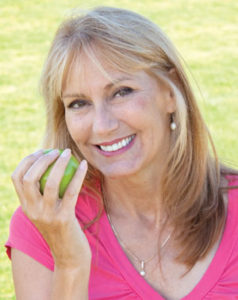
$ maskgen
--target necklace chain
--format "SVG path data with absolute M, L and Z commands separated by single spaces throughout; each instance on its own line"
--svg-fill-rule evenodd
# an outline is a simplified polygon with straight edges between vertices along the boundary
M 117 231 L 112 223 L 111 218 L 107 210 L 106 208 L 106 210 L 107 216 L 112 229 L 114 233 L 121 245 L 122 245 L 124 249 L 126 249 L 129 254 L 136 260 L 140 263 L 140 270 L 139 272 L 142 277 L 146 276 L 145 268 L 145 264 L 152 260 L 156 255 L 157 257 L 158 252 L 157 252 L 152 256 L 149 259 L 145 260 L 140 259 L 139 257 L 132 252 L 131 251 L 124 243 L 119 236 L 118 232 Z M 168 242 L 171 237 L 171 233 L 169 233 L 169 234 L 164 241 L 160 247 L 160 250 L 164 248 Z

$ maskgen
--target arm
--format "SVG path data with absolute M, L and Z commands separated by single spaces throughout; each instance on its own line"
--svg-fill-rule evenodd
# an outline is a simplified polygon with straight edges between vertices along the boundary
M 15 289 L 16 297 L 17 300 L 30 300 L 67 299 L 71 300 L 78 299 L 88 299 L 88 284 L 89 270 L 56 270 L 53 272 L 48 269 L 32 258 L 17 249 L 11 249 L 12 265 L 12 270 Z
M 88 298 L 88 286 L 89 276 L 90 270 L 77 269 L 69 270 L 65 270 L 57 269 L 56 267 L 56 269 L 53 276 L 53 287 L 51 297 L 50 299 L 55 300 L 61 299 L 68 300 L 87 300 Z
M 46 300 L 50 299 L 51 291 L 53 276 L 53 272 L 51 271 L 29 256 L 20 251 L 16 249 L 12 248 L 11 251 L 12 271 L 15 290 L 17 300 L 35 300 L 46 299 Z
M 39 180 L 49 165 L 58 157 L 58 152 L 44 155 L 41 151 L 23 159 L 13 174 L 12 179 L 24 213 L 38 229 L 47 243 L 53 256 L 55 265 L 55 270 L 53 273 L 26 255 L 19 251 L 13 249 L 13 275 L 18 299 L 42 299 L 59 300 L 88 299 L 88 285 L 91 261 L 91 251 L 87 239 L 78 222 L 75 215 L 75 207 L 80 189 L 87 170 L 87 166 L 86 162 L 80 165 L 69 185 L 62 199 L 58 197 L 59 184 L 70 157 L 69 153 L 58 158 L 47 180 L 44 191 L 44 196 L 39 193 Z

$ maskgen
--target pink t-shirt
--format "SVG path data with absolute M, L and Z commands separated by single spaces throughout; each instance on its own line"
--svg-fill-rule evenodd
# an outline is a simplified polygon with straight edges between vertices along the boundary
M 161 300 L 163 299 L 139 274 L 128 259 L 117 240 L 112 230 L 104 210 L 100 220 L 91 226 L 86 231 L 86 235 L 89 241 L 92 252 L 92 263 L 89 286 L 89 300 L 95 300 L 115 299 L 136 300 Z M 238 189 L 230 189 L 228 196 L 228 211 L 226 224 L 221 242 L 214 258 L 200 281 L 195 287 L 183 300 L 199 300 L 203 299 L 210 300 L 217 300 L 238 299 Z M 37 229 L 23 213 L 20 206 L 14 214 L 11 221 L 9 238 L 6 244 L 8 257 L 11 253 L 11 247 L 15 248 L 27 254 L 51 270 L 54 271 L 54 262 L 49 247 Z M 76 215 L 80 223 L 89 221 L 96 215 L 98 207 L 96 200 L 84 189 L 80 195 L 76 207 Z M 238 185 L 238 178 L 230 177 L 230 185 Z

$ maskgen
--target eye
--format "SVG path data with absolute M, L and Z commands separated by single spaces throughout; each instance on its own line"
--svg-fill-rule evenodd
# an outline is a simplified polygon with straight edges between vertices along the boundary
M 123 87 L 119 89 L 119 91 L 118 89 L 116 93 L 114 93 L 114 97 L 123 97 L 128 95 L 132 93 L 133 91 L 133 89 L 129 87 Z
M 89 105 L 88 101 L 84 100 L 75 100 L 71 102 L 67 107 L 71 109 L 80 109 L 88 105 Z

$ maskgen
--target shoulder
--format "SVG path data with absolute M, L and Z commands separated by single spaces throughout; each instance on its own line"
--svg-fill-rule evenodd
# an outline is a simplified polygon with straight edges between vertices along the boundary
M 221 290 L 226 295 L 232 291 L 237 293 L 238 275 L 238 224 L 237 220 L 238 216 L 238 175 L 227 175 L 226 178 L 228 182 L 228 188 L 227 192 L 228 198 L 227 214 L 225 226 L 222 239 L 218 250 L 215 259 L 217 263 L 215 270 L 216 274 L 218 273 L 217 269 L 217 265 L 219 265 L 222 271 L 216 284 L 213 290 L 213 293 L 220 295 Z
M 21 207 L 18 207 L 12 216 L 10 224 L 9 236 L 7 241 L 5 245 L 7 254 L 11 259 L 11 249 L 14 248 L 24 253 L 38 261 L 44 265 L 51 270 L 53 270 L 53 259 L 48 245 L 44 239 L 41 234 L 35 226 L 22 211 Z
M 238 225 L 237 221 L 238 213 L 238 190 L 236 189 L 228 191 L 233 196 L 229 200 L 229 206 L 223 242 L 223 245 L 222 249 L 225 250 L 221 252 L 222 254 L 220 261 L 221 264 L 224 263 L 224 269 L 218 283 L 219 288 L 224 290 L 224 293 L 234 291 L 237 295 L 238 291 Z
M 235 199 L 235 205 L 238 205 L 238 175 L 227 175 L 226 177 L 228 181 L 228 195 L 229 201 L 232 201 L 232 203 Z
M 227 198 L 228 201 L 227 206 L 228 204 L 227 211 L 227 215 L 226 226 L 230 225 L 231 223 L 233 227 L 237 229 L 237 238 L 238 236 L 238 225 L 237 221 L 238 213 L 238 175 L 227 175 L 226 178 L 228 182 L 226 190 Z
M 238 172 L 237 170 L 237 174 L 228 174 L 225 176 L 227 179 L 229 183 L 229 185 L 235 186 L 233 185 L 237 186 L 238 189 Z
M 232 257 L 236 259 L 238 266 L 238 221 L 237 223 L 238 215 L 238 177 L 237 175 L 233 175 L 231 176 L 227 176 L 228 184 L 228 189 L 227 193 L 228 199 L 227 214 L 225 228 L 224 235 L 226 238 L 226 244 L 229 245 L 230 250 L 233 249 L 232 252 L 233 253 Z
M 12 216 L 10 224 L 10 237 L 13 236 L 20 238 L 26 235 L 26 234 L 31 235 L 38 232 L 37 228 L 35 226 L 24 213 L 22 210 L 21 206 L 19 206 L 15 211 Z

